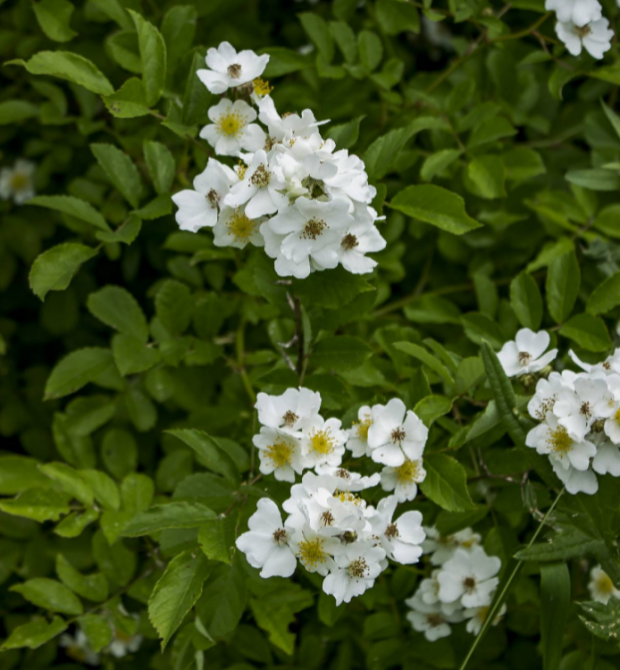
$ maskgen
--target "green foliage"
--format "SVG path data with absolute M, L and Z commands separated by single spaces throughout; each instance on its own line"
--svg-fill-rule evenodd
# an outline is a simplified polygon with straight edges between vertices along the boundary
M 614 477 L 601 474 L 596 496 L 564 494 L 546 459 L 524 445 L 531 423 L 526 413 L 535 378 L 508 379 L 496 353 L 522 328 L 549 331 L 560 369 L 576 369 L 567 351 L 594 364 L 619 345 L 620 293 L 620 137 L 618 48 L 615 43 L 602 61 L 567 54 L 541 1 L 501 5 L 479 1 L 340 0 L 294 3 L 221 0 L 140 3 L 134 0 L 8 0 L 0 3 L 0 170 L 23 158 L 35 164 L 35 196 L 22 205 L 0 199 L 0 592 L 3 641 L 0 668 L 73 668 L 86 664 L 60 637 L 81 629 L 106 669 L 140 667 L 162 670 L 237 669 L 282 667 L 386 670 L 390 668 L 616 668 L 620 662 L 618 598 L 606 605 L 588 600 L 585 568 L 599 563 L 620 589 L 620 518 Z M 432 644 L 410 627 L 404 600 L 413 594 L 425 567 L 390 565 L 371 591 L 337 608 L 313 572 L 263 581 L 234 544 L 262 496 L 283 502 L 289 486 L 261 473 L 252 438 L 258 431 L 254 405 L 258 392 L 276 394 L 300 385 L 321 392 L 324 416 L 343 417 L 343 429 L 355 425 L 358 408 L 401 397 L 429 429 L 418 498 L 405 504 L 446 535 L 472 526 L 503 565 L 493 616 L 505 601 L 506 617 L 474 638 L 456 626 L 451 636 Z M 209 231 L 179 231 L 171 196 L 190 187 L 213 153 L 199 135 L 217 98 L 198 80 L 207 49 L 224 41 L 271 56 L 265 74 L 280 112 L 313 109 L 324 136 L 365 161 L 385 246 L 372 273 L 356 276 L 340 267 L 291 280 L 278 277 L 262 249 L 217 248 Z M 140 649 L 119 660 L 106 651 L 113 640 L 142 636 Z M 607 2 L 603 12 L 615 29 L 620 9 Z

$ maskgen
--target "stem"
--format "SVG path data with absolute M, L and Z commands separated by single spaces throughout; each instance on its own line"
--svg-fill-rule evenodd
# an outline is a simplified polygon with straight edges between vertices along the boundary
M 295 339 L 297 346 L 297 358 L 295 368 L 299 381 L 299 385 L 302 386 L 305 373 L 306 362 L 305 353 L 305 344 L 302 319 L 302 310 L 301 301 L 298 296 L 291 297 L 290 294 L 286 294 L 293 313 L 295 329 Z
M 489 626 L 493 621 L 501 605 L 508 593 L 514 579 L 520 570 L 522 565 L 522 561 L 517 560 L 517 562 L 499 595 L 491 606 L 481 629 L 473 643 L 459 670 L 464 670 Z M 565 489 L 563 487 L 554 501 L 547 511 L 527 546 L 527 550 L 533 545 L 553 510 L 560 499 Z
M 236 347 L 237 365 L 242 381 L 252 405 L 256 402 L 256 396 L 246 370 L 244 361 L 245 355 L 244 346 L 245 320 L 242 320 L 237 331 L 236 340 Z

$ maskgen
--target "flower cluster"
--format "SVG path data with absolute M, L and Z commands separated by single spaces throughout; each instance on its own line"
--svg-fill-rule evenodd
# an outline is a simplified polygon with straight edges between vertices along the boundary
M 594 59 L 601 59 L 604 53 L 610 49 L 614 31 L 609 28 L 609 22 L 602 14 L 602 7 L 598 0 L 546 0 L 545 8 L 556 12 L 557 19 L 556 28 L 556 33 L 571 55 L 579 56 L 584 48 Z
M 584 363 L 571 351 L 570 356 L 582 370 L 579 374 L 565 369 L 562 373 L 552 372 L 548 378 L 538 379 L 535 393 L 528 405 L 529 414 L 540 423 L 527 434 L 526 445 L 536 449 L 538 453 L 547 455 L 556 474 L 565 485 L 567 492 L 574 494 L 580 492 L 594 494 L 599 489 L 596 474 L 610 474 L 615 477 L 620 476 L 620 348 L 602 363 L 595 365 Z
M 423 633 L 430 642 L 451 635 L 451 624 L 467 621 L 466 630 L 476 636 L 483 625 L 499 581 L 497 575 L 501 567 L 501 559 L 487 555 L 480 543 L 480 535 L 467 528 L 455 534 L 441 537 L 435 528 L 424 528 L 427 538 L 423 545 L 424 553 L 430 553 L 430 562 L 433 567 L 430 577 L 421 581 L 414 595 L 404 602 L 412 609 L 407 616 L 414 630 Z M 502 608 L 493 623 L 497 622 L 506 608 Z
M 210 157 L 205 171 L 195 178 L 192 190 L 181 191 L 172 197 L 179 209 L 175 217 L 181 229 L 195 232 L 204 227 L 213 228 L 215 245 L 242 248 L 249 243 L 264 248 L 268 256 L 274 259 L 277 275 L 305 278 L 313 271 L 336 268 L 340 263 L 348 272 L 359 274 L 371 272 L 377 263 L 365 255 L 383 249 L 385 242 L 376 227 L 377 213 L 370 205 L 377 191 L 369 184 L 363 161 L 346 150 L 336 151 L 335 141 L 321 138 L 319 123 L 310 109 L 280 116 L 269 93 L 271 89 L 261 77 L 269 59 L 268 55 L 259 56 L 251 51 L 238 52 L 224 41 L 219 47 L 207 50 L 207 68 L 196 73 L 212 94 L 224 94 L 230 91 L 234 100 L 224 97 L 207 112 L 212 123 L 202 129 L 200 136 L 210 144 L 218 156 L 238 157 L 241 161 L 234 169 Z
M 7 200 L 13 199 L 15 204 L 20 205 L 24 203 L 35 195 L 33 179 L 35 169 L 35 165 L 30 161 L 23 159 L 18 159 L 15 163 L 12 168 L 6 167 L 0 169 L 0 199 Z
M 96 653 L 91 646 L 87 636 L 82 629 L 78 627 L 73 635 L 66 633 L 59 638 L 60 646 L 65 648 L 68 656 L 82 664 L 93 666 L 100 665 L 101 661 L 100 654 Z M 115 658 L 120 659 L 139 650 L 144 637 L 137 633 L 129 634 L 118 629 L 111 624 L 113 635 L 111 642 L 100 652 L 105 655 L 109 654 Z M 139 620 L 139 615 L 131 613 L 130 617 L 134 619 L 137 628 Z
M 253 442 L 259 451 L 261 472 L 292 483 L 290 498 L 281 506 L 288 515 L 284 523 L 278 505 L 268 498 L 259 499 L 257 511 L 249 520 L 249 531 L 237 538 L 237 547 L 246 554 L 249 564 L 261 570 L 261 577 L 291 576 L 299 561 L 307 570 L 324 576 L 323 591 L 334 596 L 338 604 L 349 601 L 371 587 L 390 559 L 403 564 L 416 563 L 422 553 L 421 544 L 425 538 L 420 512 L 408 511 L 393 520 L 399 502 L 414 499 L 417 489 L 416 483 L 423 479 L 422 456 L 428 431 L 419 418 L 396 398 L 384 405 L 360 408 L 358 421 L 347 431 L 342 429 L 340 420 L 333 418 L 325 420 L 320 414 L 321 394 L 302 388 L 288 390 L 280 396 L 258 395 L 256 406 L 261 427 Z M 384 470 L 365 477 L 341 466 L 346 447 L 356 456 L 369 456 L 373 462 L 383 464 Z M 380 500 L 376 506 L 369 505 L 360 493 L 381 483 L 384 490 L 395 492 Z M 298 484 L 294 477 L 306 470 Z

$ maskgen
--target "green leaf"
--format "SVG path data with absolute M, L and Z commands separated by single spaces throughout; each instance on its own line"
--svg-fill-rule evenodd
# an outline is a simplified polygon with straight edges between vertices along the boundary
M 398 210 L 411 217 L 430 224 L 453 234 L 460 235 L 480 227 L 480 223 L 468 216 L 465 210 L 464 201 L 461 197 L 443 188 L 433 185 L 417 185 L 408 187 L 398 193 L 391 201 L 391 208 Z
M 190 325 L 193 308 L 191 293 L 187 286 L 179 281 L 168 279 L 161 284 L 155 298 L 155 306 L 157 315 L 165 329 L 173 336 L 181 335 Z
M 184 55 L 191 50 L 196 30 L 197 16 L 196 8 L 190 5 L 178 5 L 170 8 L 166 13 L 161 25 L 161 32 L 166 46 L 168 78 L 173 75 L 176 67 Z
M 549 266 L 546 284 L 546 295 L 549 312 L 557 323 L 562 323 L 570 316 L 576 301 L 579 291 L 581 280 L 581 272 L 575 253 L 571 251 L 553 259 Z
M 571 587 L 569 570 L 566 563 L 551 563 L 541 565 L 541 587 L 540 592 L 541 610 L 540 614 L 541 642 L 544 670 L 559 670 L 562 654 L 564 633 L 570 608 Z
M 119 334 L 114 336 L 112 343 L 112 349 L 115 363 L 122 376 L 125 376 L 144 372 L 150 369 L 159 363 L 162 358 L 158 349 L 154 349 L 143 341 L 129 334 Z
M 144 85 L 147 107 L 153 107 L 161 97 L 165 84 L 166 76 L 166 44 L 159 30 L 135 11 L 128 10 L 134 22 L 138 35 L 138 39 L 142 68 L 142 77 Z
M 227 479 L 234 482 L 238 482 L 239 478 L 238 471 L 233 461 L 225 449 L 221 447 L 217 440 L 206 433 L 202 431 L 194 429 L 177 429 L 166 431 L 193 449 L 197 456 L 197 460 L 206 467 L 223 476 Z
M 135 571 L 136 565 L 136 555 L 125 547 L 121 541 L 117 542 L 112 546 L 108 543 L 103 533 L 99 530 L 94 534 L 92 542 L 92 554 L 99 568 L 107 578 L 114 584 L 118 584 L 124 586 L 129 583 Z
M 345 371 L 354 369 L 362 365 L 365 360 L 372 354 L 372 350 L 366 343 L 359 339 L 344 335 L 342 336 L 329 337 L 322 340 L 315 345 L 311 359 L 312 363 L 318 367 L 338 371 Z
M 298 18 L 300 21 L 304 30 L 310 39 L 315 45 L 318 51 L 324 58 L 327 63 L 331 63 L 335 54 L 335 47 L 333 38 L 327 24 L 322 17 L 314 13 L 307 12 L 298 14 Z
M 620 272 L 617 273 L 607 278 L 600 284 L 596 287 L 587 300 L 586 309 L 588 313 L 593 315 L 604 314 L 612 310 L 620 304 Z
M 80 536 L 84 529 L 90 524 L 96 521 L 100 517 L 99 512 L 95 509 L 88 509 L 82 512 L 75 511 L 67 515 L 58 523 L 54 529 L 54 533 L 64 538 L 74 538 Z
M 129 245 L 133 243 L 140 232 L 142 224 L 141 220 L 136 214 L 142 210 L 138 210 L 135 214 L 131 214 L 121 226 L 114 231 L 109 233 L 105 232 L 98 232 L 96 235 L 97 239 L 107 243 L 115 244 L 116 243 L 123 243 Z
M 506 338 L 500 326 L 497 321 L 485 314 L 478 312 L 472 312 L 462 316 L 461 319 L 466 336 L 474 343 L 479 345 L 485 341 L 489 342 L 494 348 L 499 349 L 504 343 Z
M 479 357 L 469 357 L 462 360 L 458 367 L 455 379 L 456 389 L 459 394 L 469 393 L 470 395 L 473 389 L 486 375 L 484 365 Z
M 411 31 L 418 34 L 420 27 L 417 9 L 413 5 L 401 0 L 378 0 L 375 8 L 377 20 L 379 24 L 388 35 L 397 35 L 403 32 Z
M 469 150 L 476 147 L 508 137 L 514 136 L 517 132 L 506 118 L 499 116 L 486 121 L 475 128 L 470 135 L 467 145 Z
M 373 142 L 366 151 L 364 155 L 364 160 L 367 172 L 371 181 L 377 181 L 389 173 L 399 153 L 414 133 L 414 128 L 410 125 L 393 130 L 380 137 Z
M 86 636 L 89 645 L 95 653 L 99 653 L 101 650 L 109 645 L 113 638 L 113 632 L 112 625 L 104 615 L 86 614 L 76 619 L 80 629 Z
M 604 549 L 604 543 L 601 539 L 595 538 L 575 527 L 568 526 L 557 533 L 552 533 L 546 542 L 535 544 L 528 548 L 522 549 L 515 554 L 515 558 L 521 561 L 551 562 L 558 561 L 565 561 L 591 554 L 595 555 Z
M 0 499 L 0 510 L 9 514 L 23 517 L 40 522 L 49 521 L 57 521 L 61 516 L 70 512 L 69 502 L 71 498 L 67 493 L 46 488 L 32 488 L 12 499 Z
M 396 342 L 393 346 L 397 349 L 419 360 L 425 365 L 435 372 L 449 385 L 454 386 L 454 380 L 449 370 L 434 356 L 421 346 L 410 342 Z
M 69 215 L 91 224 L 101 230 L 110 231 L 110 228 L 103 216 L 91 205 L 87 202 L 72 196 L 36 196 L 30 199 L 27 204 L 49 208 Z
M 62 462 L 53 462 L 40 465 L 39 468 L 46 476 L 58 483 L 63 490 L 84 504 L 89 507 L 93 505 L 94 499 L 94 495 L 92 490 L 82 478 L 77 470 Z
M 343 21 L 332 21 L 329 25 L 332 34 L 347 63 L 350 65 L 354 64 L 357 58 L 357 45 L 356 36 L 349 24 Z
M 75 569 L 67 559 L 61 554 L 57 554 L 56 559 L 56 572 L 63 584 L 83 598 L 95 602 L 101 602 L 106 600 L 108 596 L 108 583 L 104 576 L 100 573 L 95 573 L 91 575 L 85 576 Z
M 90 147 L 97 160 L 112 183 L 132 206 L 132 207 L 137 208 L 139 204 L 142 187 L 140 177 L 137 169 L 129 157 L 121 150 L 115 146 L 110 144 L 98 143 L 100 144 L 91 144 Z
M 74 593 L 62 583 L 48 578 L 34 578 L 23 583 L 14 585 L 9 590 L 19 593 L 27 600 L 37 606 L 50 611 L 62 613 L 73 616 L 82 614 L 83 607 L 80 601 Z
M 505 178 L 504 169 L 504 165 L 501 159 L 494 154 L 475 158 L 469 164 L 467 170 L 467 177 L 471 183 L 467 186 L 475 195 L 487 199 L 495 199 L 507 196 L 504 184 Z
M 541 157 L 537 152 L 532 149 L 525 147 L 516 147 L 501 155 L 504 164 L 506 179 L 511 182 L 520 183 L 546 173 L 546 169 Z
M 11 633 L 0 649 L 4 651 L 26 647 L 32 649 L 36 649 L 65 631 L 68 627 L 64 620 L 60 617 L 54 616 L 51 621 L 38 617 L 23 625 L 16 627 Z
M 62 291 L 68 287 L 73 277 L 83 263 L 97 255 L 97 250 L 78 243 L 66 243 L 55 246 L 38 256 L 32 265 L 29 276 L 30 289 L 43 301 L 49 291 Z
M 587 616 L 580 616 L 580 618 L 589 632 L 596 637 L 608 641 L 616 643 L 620 634 L 620 602 L 613 596 L 608 603 L 604 604 L 599 602 L 591 601 L 579 603 L 579 605 Z
M 69 27 L 70 20 L 74 10 L 74 5 L 67 0 L 42 0 L 39 2 L 33 2 L 32 7 L 38 22 L 41 28 L 48 38 L 58 42 L 65 42 L 69 41 L 78 34 Z
M 106 468 L 115 478 L 119 480 L 136 470 L 138 458 L 138 448 L 135 440 L 130 432 L 121 428 L 112 428 L 105 433 L 101 445 L 101 458 Z
M 601 210 L 597 215 L 594 222 L 594 228 L 615 239 L 620 239 L 620 204 L 613 204 L 601 209 Z
M 224 517 L 218 517 L 208 521 L 201 526 L 199 532 L 198 541 L 204 553 L 209 559 L 230 564 L 235 550 L 235 531 L 236 519 L 231 515 Z
M 29 102 L 20 100 L 8 100 L 0 103 L 0 126 L 11 124 L 35 117 L 39 116 L 39 108 L 35 105 Z M 29 202 L 33 202 L 31 198 Z
M 459 158 L 463 152 L 459 149 L 442 149 L 432 154 L 426 158 L 420 170 L 420 175 L 423 180 L 428 182 L 432 181 L 434 177 L 442 172 Z
M 59 51 L 42 51 L 32 56 L 29 61 L 18 60 L 8 61 L 5 65 L 11 64 L 20 65 L 26 68 L 29 73 L 36 75 L 51 75 L 72 82 L 94 93 L 107 96 L 115 91 L 108 80 L 91 61 L 75 53 Z
M 414 411 L 429 429 L 435 420 L 449 413 L 452 408 L 452 399 L 439 395 L 429 395 L 418 402 L 414 407 Z
M 144 343 L 148 337 L 148 326 L 145 315 L 136 299 L 125 289 L 119 286 L 107 285 L 88 296 L 87 306 L 92 315 L 105 324 L 124 334 L 130 335 Z
M 462 465 L 455 458 L 442 454 L 436 454 L 424 457 L 424 467 L 427 473 L 425 478 L 420 484 L 421 491 L 433 502 L 448 511 L 457 512 L 475 509 L 476 505 L 472 501 L 467 488 L 467 475 Z
M 234 557 L 231 565 L 221 564 L 214 564 L 214 569 L 205 585 L 203 594 L 196 607 L 197 619 L 208 636 L 216 640 L 225 638 L 237 627 L 246 607 L 247 589 L 247 576 L 238 552 Z
M 378 66 L 382 59 L 383 55 L 383 45 L 380 38 L 375 32 L 368 30 L 362 30 L 358 36 L 358 46 L 360 61 L 363 66 L 370 72 L 371 72 Z
M 124 82 L 120 89 L 110 95 L 102 97 L 104 103 L 108 109 L 115 117 L 122 118 L 133 118 L 148 115 L 149 111 L 146 101 L 146 96 L 143 83 L 140 79 L 134 78 L 130 78 Z
M 563 324 L 559 331 L 560 335 L 568 338 L 576 342 L 578 346 L 589 351 L 598 352 L 605 352 L 613 346 L 605 322 L 600 318 L 584 313 L 573 316 Z
M 376 291 L 375 287 L 360 275 L 354 275 L 344 270 L 344 268 L 339 267 L 328 272 L 313 272 L 306 280 L 294 282 L 295 291 L 302 301 L 312 301 L 312 305 L 332 309 L 340 308 L 352 301 L 358 294 L 370 291 Z
M 201 595 L 204 582 L 211 570 L 212 566 L 201 551 L 195 550 L 182 552 L 171 560 L 162 576 L 156 584 L 149 600 L 148 607 L 149 618 L 161 638 L 163 650 L 186 616 Z
M 332 127 L 326 135 L 335 142 L 338 148 L 350 149 L 357 142 L 359 135 L 359 129 L 361 121 L 366 117 L 363 115 L 358 117 L 347 123 Z
M 310 66 L 311 62 L 307 56 L 301 54 L 294 50 L 281 47 L 268 47 L 260 51 L 261 54 L 265 53 L 271 55 L 263 75 L 268 78 L 277 77 L 304 69 Z M 205 67 L 203 58 L 201 67 Z
M 80 471 L 80 475 L 88 485 L 93 492 L 96 500 L 105 508 L 114 510 L 118 510 L 120 506 L 120 496 L 118 488 L 115 482 L 106 473 L 93 469 L 84 469 Z
M 216 517 L 215 513 L 205 506 L 199 503 L 181 502 L 171 502 L 171 503 L 154 506 L 136 515 L 122 530 L 121 535 L 125 537 L 136 537 L 153 534 L 168 528 L 195 528 Z
M 29 457 L 17 455 L 6 455 L 0 457 L 0 495 L 14 495 L 31 488 L 49 486 L 50 483 L 48 478 L 42 474 L 38 467 L 38 461 Z
M 600 168 L 591 169 L 571 170 L 566 173 L 566 180 L 573 184 L 595 191 L 617 191 L 620 186 L 620 177 L 616 171 Z
M 510 301 L 514 312 L 521 325 L 525 328 L 529 328 L 536 332 L 540 329 L 543 315 L 543 304 L 542 297 L 537 282 L 527 273 L 524 272 L 516 276 L 510 285 Z
M 115 365 L 110 350 L 91 347 L 77 350 L 67 355 L 56 364 L 46 382 L 44 399 L 49 400 L 59 398 L 76 392 L 89 383 L 95 381 L 110 370 Z
M 148 140 L 144 142 L 144 154 L 148 169 L 156 191 L 159 194 L 169 193 L 175 176 L 176 167 L 174 158 L 168 147 L 158 142 Z

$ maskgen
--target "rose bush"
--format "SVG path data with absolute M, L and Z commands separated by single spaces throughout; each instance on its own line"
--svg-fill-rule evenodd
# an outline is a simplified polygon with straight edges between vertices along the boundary
M 312 2 L 225 0 L 8 0 L 0 3 L 0 436 L 0 582 L 2 618 L 0 668 L 150 667 L 156 670 L 264 668 L 597 668 L 619 668 L 620 574 L 620 333 L 620 114 L 616 111 L 620 71 L 615 33 L 620 8 L 609 0 L 517 0 L 504 4 L 473 0 L 340 0 Z

